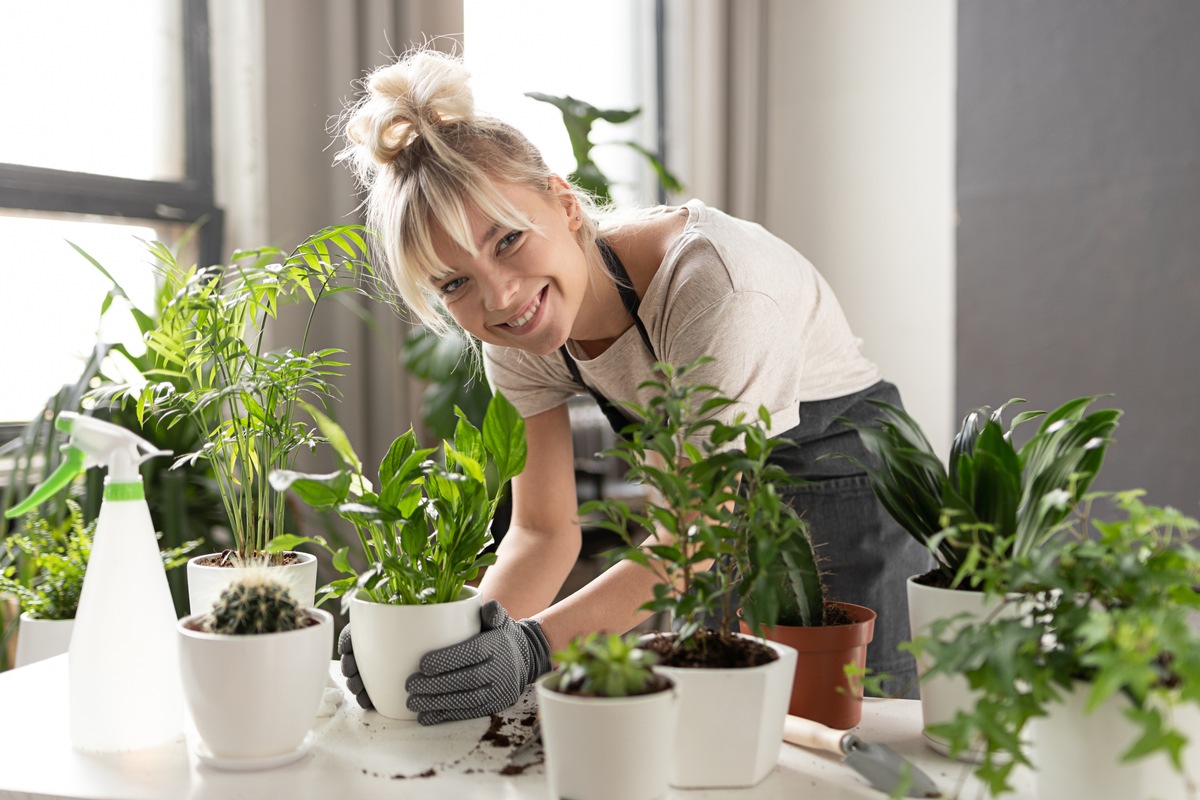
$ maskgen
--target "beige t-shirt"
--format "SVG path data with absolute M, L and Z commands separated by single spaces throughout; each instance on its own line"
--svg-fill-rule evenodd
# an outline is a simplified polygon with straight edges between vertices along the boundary
M 736 402 L 718 415 L 727 422 L 742 410 L 754 419 L 761 404 L 771 412 L 773 433 L 782 433 L 799 423 L 798 403 L 839 397 L 863 390 L 881 379 L 876 365 L 861 354 L 861 340 L 853 336 L 836 297 L 815 268 L 793 248 L 757 224 L 739 220 L 693 199 L 685 206 L 689 214 L 685 229 L 669 249 L 640 303 L 639 314 L 653 344 L 654 356 L 648 351 L 635 325 L 593 360 L 568 343 L 584 381 L 614 403 L 627 400 L 644 405 L 649 393 L 636 387 L 654 376 L 655 360 L 685 366 L 705 354 L 716 360 L 689 374 L 696 382 L 715 385 Z M 540 357 L 518 349 L 484 345 L 484 363 L 490 386 L 504 394 L 526 418 L 553 408 L 586 391 L 573 380 L 559 352 Z

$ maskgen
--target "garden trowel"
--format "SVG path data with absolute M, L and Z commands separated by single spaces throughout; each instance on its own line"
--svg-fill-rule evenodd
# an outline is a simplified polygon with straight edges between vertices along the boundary
M 843 756 L 843 762 L 858 772 L 876 789 L 891 794 L 899 788 L 905 789 L 905 794 L 910 797 L 936 798 L 943 796 L 931 778 L 887 745 L 867 743 L 852 733 L 834 729 L 817 722 L 788 714 L 785 723 L 783 738 L 785 742 L 807 748 L 822 750 Z

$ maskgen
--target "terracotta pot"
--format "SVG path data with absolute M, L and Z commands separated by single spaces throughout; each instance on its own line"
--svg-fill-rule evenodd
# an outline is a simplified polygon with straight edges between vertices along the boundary
M 788 710 L 789 714 L 819 722 L 829 727 L 845 730 L 857 725 L 861 721 L 863 689 L 860 680 L 851 681 L 844 672 L 845 664 L 853 664 L 861 669 L 865 667 L 867 648 L 873 637 L 876 612 L 860 605 L 831 601 L 829 604 L 843 609 L 852 622 L 844 625 L 815 627 L 777 626 L 763 631 L 767 639 L 794 648 L 798 654 Z M 751 633 L 746 625 L 742 623 L 742 632 Z

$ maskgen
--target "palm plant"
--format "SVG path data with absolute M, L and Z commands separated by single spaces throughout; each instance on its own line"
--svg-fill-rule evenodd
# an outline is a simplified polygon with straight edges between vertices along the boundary
M 1059 526 L 1085 494 L 1099 470 L 1122 411 L 1116 410 L 1085 411 L 1097 397 L 1074 398 L 1048 414 L 1039 411 L 1018 413 L 1005 431 L 1002 414 L 1011 404 L 1025 402 L 1016 398 L 994 410 L 983 406 L 967 414 L 953 442 L 947 467 L 940 460 L 917 423 L 902 409 L 880 401 L 871 401 L 880 410 L 879 427 L 855 426 L 875 463 L 859 464 L 869 475 L 875 494 L 895 520 L 933 553 L 944 583 L 955 587 L 967 579 L 983 556 L 1022 557 L 1041 545 Z M 1012 435 L 1019 424 L 1045 416 L 1036 433 L 1018 449 Z
M 264 552 L 270 540 L 284 529 L 285 497 L 272 489 L 266 477 L 273 469 L 290 469 L 301 446 L 313 448 L 320 439 L 316 430 L 297 417 L 300 402 L 324 403 L 338 394 L 332 381 L 346 364 L 338 359 L 341 350 L 323 349 L 308 352 L 308 335 L 319 300 L 342 292 L 359 290 L 353 281 L 366 248 L 360 227 L 342 226 L 323 230 L 309 237 L 288 255 L 273 246 L 234 252 L 229 265 L 183 267 L 169 249 L 159 243 L 148 244 L 169 298 L 145 340 L 154 364 L 135 382 L 105 384 L 94 393 L 97 398 L 117 403 L 133 402 L 139 424 L 152 418 L 169 429 L 182 423 L 196 431 L 201 446 L 178 457 L 175 467 L 207 460 L 212 466 L 239 558 L 249 559 Z M 275 319 L 281 304 L 307 302 L 307 319 L 299 349 L 265 351 L 265 331 L 270 320 Z

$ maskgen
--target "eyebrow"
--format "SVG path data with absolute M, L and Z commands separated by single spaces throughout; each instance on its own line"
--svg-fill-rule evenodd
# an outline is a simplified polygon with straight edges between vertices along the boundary
M 503 226 L 500 222 L 494 222 L 487 230 L 483 236 L 477 241 L 476 246 L 477 251 L 481 251 L 484 250 L 484 245 L 489 241 L 500 231 Z

